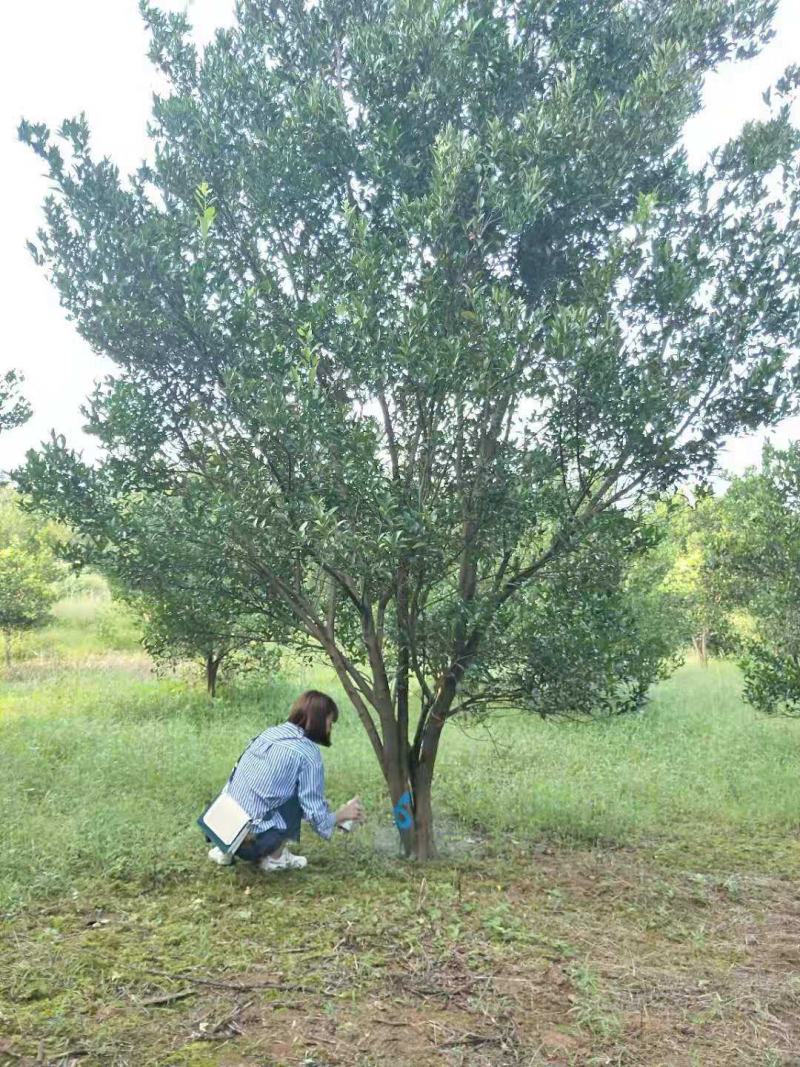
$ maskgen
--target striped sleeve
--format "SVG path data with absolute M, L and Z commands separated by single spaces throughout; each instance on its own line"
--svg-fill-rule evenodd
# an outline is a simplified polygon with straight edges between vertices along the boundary
M 324 798 L 324 773 L 321 759 L 303 759 L 298 779 L 298 795 L 304 817 L 321 837 L 330 840 L 336 825 L 336 819 Z

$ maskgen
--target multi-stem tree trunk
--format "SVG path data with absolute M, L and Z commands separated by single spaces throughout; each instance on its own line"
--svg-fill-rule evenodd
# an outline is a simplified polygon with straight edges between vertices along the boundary
M 442 686 L 436 700 L 427 708 L 423 707 L 413 743 L 409 739 L 407 688 L 403 688 L 403 656 L 399 660 L 401 677 L 393 699 L 385 680 L 382 658 L 373 658 L 373 671 L 380 683 L 381 697 L 368 701 L 356 685 L 339 649 L 328 639 L 323 642 L 344 688 L 365 728 L 379 762 L 390 797 L 395 821 L 405 856 L 422 861 L 430 859 L 436 855 L 432 805 L 432 781 L 441 732 L 456 686 Z M 377 713 L 377 725 L 372 713 Z
M 416 765 L 412 770 L 412 779 L 413 815 L 414 821 L 413 854 L 416 859 L 423 861 L 433 858 L 437 852 L 434 834 L 434 823 L 432 807 L 432 787 L 434 763 Z
M 694 646 L 701 664 L 704 668 L 708 666 L 708 641 L 710 634 L 708 628 L 703 628 L 693 639 Z
M 435 857 L 436 853 L 432 799 L 433 763 L 420 763 L 412 752 L 408 764 L 408 777 L 404 777 L 404 772 L 397 761 L 387 758 L 384 768 L 384 774 L 392 802 L 394 818 L 404 852 L 407 857 L 422 861 Z

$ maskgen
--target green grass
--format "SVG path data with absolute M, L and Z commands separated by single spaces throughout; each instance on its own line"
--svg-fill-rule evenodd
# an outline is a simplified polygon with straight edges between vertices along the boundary
M 107 583 L 98 575 L 88 573 L 66 582 L 65 595 L 54 604 L 51 612 L 52 620 L 45 627 L 16 636 L 14 643 L 14 654 L 17 661 L 73 662 L 80 658 L 105 655 L 109 652 L 134 652 L 140 649 L 141 631 L 133 612 L 119 601 L 113 600 Z
M 201 842 L 193 820 L 220 787 L 245 742 L 266 725 L 283 719 L 296 691 L 309 684 L 326 686 L 346 704 L 326 671 L 257 681 L 227 690 L 221 699 L 211 703 L 200 689 L 173 678 L 144 677 L 119 666 L 90 671 L 63 669 L 38 676 L 35 672 L 3 685 L 0 698 L 0 818 L 5 831 L 0 867 L 0 908 L 11 908 L 35 896 L 63 891 L 96 872 L 124 879 L 187 871 L 195 864 Z M 644 715 L 598 723 L 565 724 L 509 715 L 488 727 L 451 725 L 443 742 L 436 783 L 435 801 L 449 828 L 472 827 L 497 843 L 531 844 L 543 837 L 576 842 L 692 848 L 698 856 L 712 854 L 714 841 L 778 840 L 790 848 L 790 832 L 800 826 L 800 723 L 761 718 L 741 703 L 735 669 L 714 663 L 706 670 L 690 664 L 657 689 Z M 360 850 L 393 840 L 387 802 L 372 753 L 354 714 L 345 712 L 336 729 L 334 746 L 325 754 L 330 795 L 337 801 L 360 791 L 372 813 L 371 829 L 357 837 Z M 57 843 L 42 864 L 42 842 Z
M 517 836 L 545 831 L 573 838 L 629 843 L 653 834 L 702 836 L 719 831 L 786 831 L 800 826 L 800 722 L 767 719 L 742 704 L 738 671 L 730 664 L 715 662 L 706 669 L 689 663 L 656 689 L 643 714 L 594 723 L 541 722 L 513 715 L 488 725 L 497 747 L 488 739 L 474 741 L 453 729 L 444 750 L 438 783 L 446 803 L 485 828 Z M 481 739 L 481 731 L 464 730 Z

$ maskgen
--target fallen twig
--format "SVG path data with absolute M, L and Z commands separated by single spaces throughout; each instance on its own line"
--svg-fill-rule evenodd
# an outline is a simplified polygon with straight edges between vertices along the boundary
M 172 974 L 168 972 L 157 970 L 142 971 L 143 974 L 171 978 L 175 980 L 185 981 L 200 985 L 236 992 L 248 992 L 259 989 L 272 989 L 295 992 L 312 993 L 317 992 L 306 986 L 282 982 L 266 981 L 247 984 L 229 983 L 216 980 L 197 977 L 187 973 Z
M 208 1019 L 201 1021 L 193 1036 L 201 1040 L 218 1040 L 242 1034 L 244 1031 L 237 1021 L 238 1016 L 255 1002 L 251 1000 L 244 1004 L 237 1004 L 235 1008 L 212 1024 Z
M 157 1006 L 180 1000 L 197 994 L 197 990 L 188 988 L 174 992 L 146 998 L 137 1001 L 138 1005 L 144 1007 Z

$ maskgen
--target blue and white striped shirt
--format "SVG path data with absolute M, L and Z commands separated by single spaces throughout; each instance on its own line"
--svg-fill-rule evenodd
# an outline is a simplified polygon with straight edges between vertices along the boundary
M 286 829 L 286 823 L 276 809 L 297 793 L 304 817 L 321 837 L 329 839 L 334 832 L 336 820 L 324 798 L 324 767 L 318 746 L 306 737 L 304 731 L 293 723 L 287 722 L 280 725 L 268 728 L 252 741 L 241 757 L 233 775 L 224 790 L 235 799 L 253 820 L 252 831 L 259 833 L 269 829 Z

